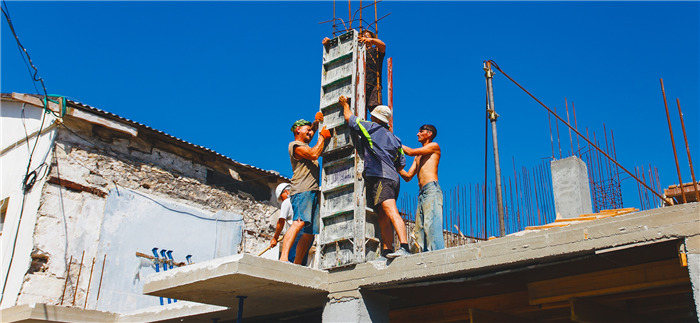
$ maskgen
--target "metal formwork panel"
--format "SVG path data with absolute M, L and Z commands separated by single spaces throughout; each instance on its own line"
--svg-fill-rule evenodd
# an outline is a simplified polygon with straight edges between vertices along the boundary
M 328 46 L 324 47 L 320 103 L 320 109 L 324 115 L 324 120 L 321 125 L 330 130 L 333 136 L 327 140 L 323 151 L 321 203 L 321 232 L 319 236 L 321 255 L 321 267 L 325 269 L 340 267 L 364 262 L 376 258 L 379 245 L 379 229 L 376 215 L 366 207 L 364 180 L 362 176 L 364 161 L 358 151 L 361 147 L 359 140 L 352 135 L 344 119 L 342 106 L 337 103 L 340 95 L 349 97 L 351 110 L 357 117 L 364 118 L 365 112 L 365 47 L 357 42 L 357 32 L 353 30 L 331 40 Z

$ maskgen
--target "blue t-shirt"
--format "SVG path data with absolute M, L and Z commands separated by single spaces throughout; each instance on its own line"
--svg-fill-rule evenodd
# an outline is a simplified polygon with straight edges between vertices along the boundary
M 371 121 L 362 120 L 353 115 L 349 118 L 349 125 L 350 129 L 359 134 L 363 141 L 363 152 L 365 164 L 365 175 L 369 176 L 387 178 L 399 182 L 399 177 L 398 170 L 403 169 L 407 163 L 402 148 L 401 140 L 393 134 L 388 128 Z

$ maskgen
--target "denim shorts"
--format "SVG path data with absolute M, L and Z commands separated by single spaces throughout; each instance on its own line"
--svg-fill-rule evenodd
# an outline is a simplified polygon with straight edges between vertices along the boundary
M 301 220 L 305 222 L 305 226 L 301 231 L 306 234 L 320 234 L 320 220 L 319 199 L 320 191 L 307 191 L 292 195 L 290 199 L 294 213 L 293 220 Z

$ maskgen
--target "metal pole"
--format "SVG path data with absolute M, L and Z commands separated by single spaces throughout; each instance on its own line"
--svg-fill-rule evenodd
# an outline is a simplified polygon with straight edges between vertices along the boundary
M 391 56 L 387 61 L 387 72 L 388 94 L 388 106 L 391 111 L 393 116 L 393 59 Z M 389 125 L 393 133 L 393 117 L 391 117 Z
M 237 296 L 237 297 L 239 300 L 237 318 L 237 323 L 242 323 L 244 299 L 248 297 L 246 296 Z
M 668 108 L 667 103 L 663 81 L 663 79 L 660 79 L 661 86 L 666 112 L 668 123 L 671 141 L 672 141 L 672 146 L 676 165 L 677 169 L 679 182 L 679 186 L 681 191 L 682 199 L 683 203 L 687 203 L 687 200 L 683 190 L 683 184 L 677 155 L 674 138 L 672 130 L 672 124 L 671 126 L 670 116 Z
M 696 202 L 700 202 L 700 192 L 698 191 L 698 187 L 697 182 L 695 178 L 689 146 L 683 119 L 683 114 L 681 110 L 681 106 L 678 98 L 677 102 L 679 114 L 685 142 L 688 158 L 693 184 L 695 192 Z
M 491 122 L 495 170 L 496 184 L 497 206 L 500 230 L 501 237 L 505 236 L 505 230 L 504 215 L 500 168 L 496 121 L 497 121 L 498 115 L 495 111 L 495 107 L 494 103 L 492 79 L 495 73 L 492 71 L 490 62 L 486 62 L 485 66 L 487 83 L 489 98 L 489 107 L 488 116 Z

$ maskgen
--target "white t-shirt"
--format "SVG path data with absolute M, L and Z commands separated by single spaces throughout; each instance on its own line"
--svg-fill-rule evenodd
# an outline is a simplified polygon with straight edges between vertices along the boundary
M 282 202 L 280 212 L 279 219 L 284 219 L 287 223 L 287 228 L 292 225 L 293 219 L 293 210 L 290 199 L 288 198 Z

